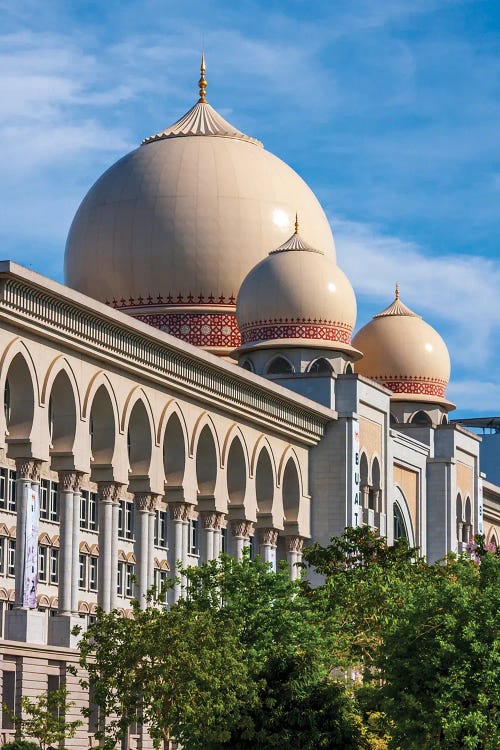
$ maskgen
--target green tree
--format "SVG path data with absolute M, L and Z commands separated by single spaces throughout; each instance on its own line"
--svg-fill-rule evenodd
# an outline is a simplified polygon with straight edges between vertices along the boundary
M 43 750 L 52 745 L 57 745 L 66 739 L 74 737 L 77 729 L 82 723 L 80 720 L 66 721 L 66 715 L 74 703 L 67 700 L 67 691 L 64 685 L 56 690 L 42 692 L 35 700 L 25 696 L 21 698 L 21 714 L 17 714 L 4 705 L 4 710 L 10 714 L 15 725 L 17 733 L 23 738 L 34 738 L 38 741 L 39 747 Z

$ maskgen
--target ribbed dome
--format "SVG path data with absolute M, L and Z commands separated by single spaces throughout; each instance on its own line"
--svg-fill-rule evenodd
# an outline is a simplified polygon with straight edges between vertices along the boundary
M 412 401 L 436 403 L 453 409 L 452 404 L 446 400 L 446 389 L 450 376 L 450 360 L 447 347 L 440 335 L 418 315 L 403 304 L 399 298 L 399 291 L 396 286 L 396 295 L 392 304 L 376 316 L 355 335 L 353 345 L 363 352 L 363 358 L 356 366 L 356 372 L 382 384 L 393 392 L 393 399 L 399 401 Z
M 88 192 L 73 221 L 66 244 L 65 281 L 71 287 L 114 306 L 179 337 L 218 353 L 227 353 L 240 344 L 235 316 L 235 301 L 241 282 L 249 270 L 291 233 L 296 206 L 300 206 L 314 243 L 335 259 L 334 241 L 328 221 L 317 199 L 302 179 L 282 161 L 264 149 L 259 142 L 240 132 L 220 116 L 205 100 L 204 69 L 200 83 L 200 99 L 191 110 L 171 127 L 145 140 L 142 146 L 124 157 L 109 169 Z
M 302 239 L 296 226 L 296 233 L 252 269 L 243 282 L 237 300 L 237 317 L 242 339 L 241 351 L 262 346 L 322 347 L 348 352 L 356 359 L 359 354 L 351 345 L 351 336 L 356 318 L 356 302 L 353 290 L 346 276 L 335 264 L 331 258 Z

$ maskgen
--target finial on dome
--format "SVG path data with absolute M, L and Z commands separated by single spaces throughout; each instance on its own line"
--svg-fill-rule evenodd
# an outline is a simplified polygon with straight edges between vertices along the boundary
M 295 234 L 298 234 L 299 230 L 299 225 L 298 214 L 296 211 L 295 222 Z
M 399 298 L 399 285 L 397 281 L 396 280 L 395 293 L 395 299 L 398 300 Z
M 205 76 L 206 67 L 205 64 L 204 52 L 202 52 L 201 62 L 200 69 L 200 78 L 198 83 L 199 89 L 199 93 L 200 97 L 197 103 L 206 103 L 206 92 L 207 82 Z

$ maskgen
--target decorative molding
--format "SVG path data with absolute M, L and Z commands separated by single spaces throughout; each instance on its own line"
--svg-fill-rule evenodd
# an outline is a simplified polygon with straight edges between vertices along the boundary
M 269 545 L 273 547 L 277 547 L 278 535 L 279 533 L 277 529 L 271 528 L 263 528 L 259 530 L 259 543 L 262 545 Z
M 241 327 L 241 338 L 243 344 L 276 339 L 309 339 L 335 342 L 350 345 L 351 341 L 352 327 L 337 322 L 309 320 L 278 319 L 278 321 L 263 321 L 247 324 Z
M 212 312 L 206 312 L 146 314 L 134 315 L 137 319 L 187 342 L 197 346 L 211 348 L 224 348 L 235 349 L 241 345 L 241 338 L 234 311 L 230 313 L 216 311 Z
M 254 530 L 254 525 L 252 522 L 242 519 L 235 519 L 230 521 L 231 525 L 232 532 L 235 537 L 246 538 L 253 536 Z
M 81 490 L 81 485 L 85 476 L 84 473 L 72 470 L 58 471 L 58 477 L 59 481 L 62 485 L 62 490 L 65 492 L 72 492 L 79 493 Z
M 182 350 L 167 341 L 155 340 L 155 335 L 130 329 L 124 321 L 112 321 L 103 315 L 88 307 L 42 288 L 10 272 L 0 279 L 0 316 L 15 320 L 17 324 L 41 331 L 41 335 L 63 340 L 65 345 L 96 354 L 118 366 L 124 365 L 135 371 L 139 370 L 143 377 L 151 377 L 209 403 L 223 405 L 227 410 L 265 424 L 284 434 L 292 434 L 309 444 L 317 443 L 331 418 L 321 406 L 316 410 L 295 402 L 292 396 L 288 399 L 284 395 L 274 392 L 272 386 L 263 387 L 247 380 L 246 370 L 232 375 L 225 369 L 219 370 L 216 363 L 206 361 Z
M 127 312 L 132 308 L 155 307 L 163 308 L 184 306 L 186 307 L 201 306 L 225 306 L 235 308 L 236 302 L 236 298 L 234 294 L 226 297 L 224 294 L 216 295 L 211 294 L 206 296 L 200 291 L 199 295 L 194 295 L 190 292 L 185 296 L 181 293 L 176 293 L 172 294 L 170 290 L 165 296 L 160 294 L 154 297 L 149 294 L 135 298 L 131 297 L 127 299 L 123 298 L 119 300 L 113 299 L 112 302 L 106 300 L 106 304 L 116 309 L 120 309 Z
M 150 509 L 154 503 L 154 498 L 152 494 L 148 492 L 135 492 L 134 495 L 134 500 L 135 508 L 140 512 L 150 512 Z
M 200 516 L 202 523 L 202 528 L 208 530 L 216 530 L 217 519 L 218 513 L 211 511 L 201 511 Z
M 285 536 L 286 548 L 287 552 L 303 553 L 302 552 L 304 540 L 303 537 L 295 535 Z
M 411 394 L 415 394 L 427 396 L 432 396 L 442 398 L 446 398 L 446 392 L 447 382 L 440 380 L 426 380 L 417 378 L 407 379 L 398 378 L 388 379 L 377 376 L 376 380 L 394 393 Z
M 176 521 L 184 521 L 187 513 L 187 509 L 186 504 L 182 503 L 169 503 L 168 506 L 169 511 L 171 520 Z
M 123 486 L 122 484 L 115 482 L 98 482 L 97 484 L 99 497 L 102 502 L 118 502 L 121 489 Z
M 36 459 L 26 458 L 20 458 L 15 460 L 17 478 L 23 480 L 28 480 L 34 482 L 40 482 L 41 470 L 42 461 Z

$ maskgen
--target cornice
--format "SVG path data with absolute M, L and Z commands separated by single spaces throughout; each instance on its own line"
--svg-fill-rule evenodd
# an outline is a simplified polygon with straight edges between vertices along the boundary
M 93 356 L 212 405 L 218 405 L 251 421 L 259 423 L 309 444 L 318 443 L 328 422 L 337 417 L 335 412 L 242 369 L 147 325 L 75 291 L 11 262 L 0 262 L 0 317 L 50 339 L 63 343 L 65 347 L 89 353 Z

